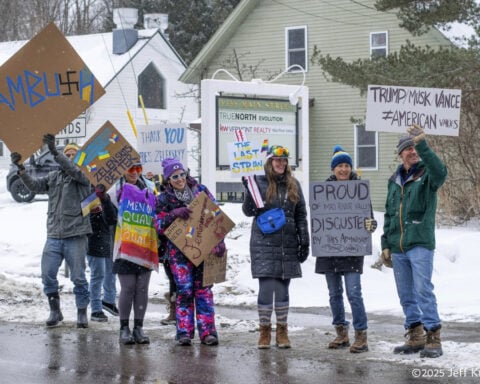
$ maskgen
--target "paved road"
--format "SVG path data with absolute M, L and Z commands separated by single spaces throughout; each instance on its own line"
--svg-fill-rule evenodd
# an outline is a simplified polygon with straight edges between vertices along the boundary
M 400 341 L 401 318 L 369 315 L 369 336 L 370 352 L 361 354 L 350 354 L 348 350 L 330 351 L 324 347 L 332 337 L 329 311 L 324 308 L 293 310 L 290 316 L 292 349 L 280 351 L 274 347 L 269 350 L 256 350 L 258 334 L 255 330 L 256 313 L 253 309 L 217 307 L 220 343 L 218 347 L 202 346 L 197 339 L 192 347 L 179 347 L 173 342 L 174 326 L 162 327 L 147 321 L 146 329 L 153 342 L 146 346 L 120 346 L 118 342 L 117 320 L 107 324 L 90 323 L 90 329 L 76 329 L 73 322 L 66 321 L 59 327 L 50 329 L 38 324 L 0 323 L 0 382 L 9 384 L 40 383 L 81 383 L 230 384 L 250 384 L 367 383 L 470 383 L 480 383 L 480 377 L 447 378 L 449 371 L 435 368 L 429 373 L 426 366 L 418 366 L 412 357 L 396 360 L 390 358 L 391 345 Z M 459 342 L 480 342 L 476 323 L 444 323 L 444 337 Z M 423 376 L 444 374 L 442 379 L 413 378 L 412 373 L 413 368 L 425 369 Z M 160 305 L 152 304 L 147 313 L 160 309 Z

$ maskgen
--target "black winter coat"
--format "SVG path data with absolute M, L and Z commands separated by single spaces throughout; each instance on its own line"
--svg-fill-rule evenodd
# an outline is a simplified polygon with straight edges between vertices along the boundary
M 316 260 L 315 272 L 319 274 L 334 273 L 339 273 L 354 272 L 362 274 L 363 272 L 364 256 L 339 256 L 337 257 L 317 257 Z M 352 172 L 350 176 L 350 180 L 358 180 L 359 178 L 355 172 Z M 331 175 L 326 181 L 337 181 L 335 175 Z
M 87 254 L 90 256 L 107 258 L 111 257 L 113 248 L 112 227 L 116 225 L 118 211 L 110 199 L 109 195 L 107 194 L 104 200 L 101 201 L 102 211 L 95 213 L 90 213 L 90 221 L 93 233 L 88 236 L 88 249 Z
M 263 211 L 273 208 L 283 208 L 286 218 L 286 223 L 281 230 L 271 234 L 263 234 L 257 226 L 256 217 L 260 213 L 255 204 L 251 195 L 247 191 L 242 207 L 244 214 L 249 217 L 256 216 L 252 224 L 250 244 L 251 268 L 253 278 L 268 277 L 286 279 L 302 277 L 301 267 L 298 258 L 299 247 L 302 245 L 306 246 L 310 245 L 305 201 L 301 187 L 297 180 L 298 190 L 300 197 L 299 201 L 295 204 L 288 199 L 284 202 L 286 191 L 286 185 L 285 176 L 280 176 L 278 182 L 278 189 L 281 195 L 271 203 L 266 202 Z M 268 184 L 267 178 L 263 176 L 255 176 L 256 181 L 264 201 Z

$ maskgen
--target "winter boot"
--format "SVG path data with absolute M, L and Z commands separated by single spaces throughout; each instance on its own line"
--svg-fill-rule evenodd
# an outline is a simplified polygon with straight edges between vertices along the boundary
M 135 344 L 135 341 L 131 333 L 130 329 L 128 325 L 124 325 L 126 326 L 122 326 L 120 330 L 119 342 L 124 345 L 130 345 Z
M 138 344 L 149 344 L 150 342 L 149 337 L 145 335 L 143 331 L 143 327 L 137 326 L 136 325 L 133 329 L 133 337 L 134 341 Z
M 278 348 L 290 348 L 291 346 L 288 336 L 288 324 L 284 323 L 277 323 L 276 330 L 276 344 Z
M 353 353 L 358 353 L 367 352 L 368 350 L 367 335 L 367 331 L 365 330 L 355 330 L 355 340 L 351 347 L 350 348 L 350 352 Z
M 167 309 L 169 313 L 168 317 L 164 318 L 159 322 L 163 325 L 175 325 L 176 323 L 176 295 L 174 292 L 171 296 L 170 293 L 165 293 L 165 297 L 168 303 L 167 305 Z
M 271 338 L 271 324 L 261 324 L 260 327 L 260 336 L 258 342 L 258 349 L 268 349 L 270 348 Z
M 88 308 L 81 308 L 83 309 L 78 308 L 77 311 L 77 328 L 88 328 L 87 309 Z
M 440 357 L 443 353 L 441 345 L 440 330 L 441 327 L 436 328 L 438 329 L 427 331 L 426 337 L 426 341 L 424 349 L 420 351 L 420 357 L 435 358 Z
M 405 344 L 394 348 L 393 353 L 396 354 L 412 354 L 424 349 L 425 345 L 425 335 L 423 325 L 417 323 L 417 325 L 414 325 L 410 328 L 409 328 L 405 334 L 406 341 Z
M 63 320 L 63 315 L 60 309 L 60 298 L 57 296 L 48 296 L 48 301 L 50 309 L 50 313 L 49 317 L 46 321 L 46 326 L 51 327 L 58 325 L 59 322 Z
M 331 349 L 335 349 L 344 348 L 350 346 L 349 338 L 348 336 L 348 332 L 349 328 L 348 325 L 335 325 L 336 335 L 337 335 L 335 339 L 331 342 L 328 344 L 328 348 Z

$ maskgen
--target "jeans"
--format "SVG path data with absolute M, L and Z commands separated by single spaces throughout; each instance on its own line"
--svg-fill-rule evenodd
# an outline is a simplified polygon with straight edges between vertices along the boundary
M 436 298 L 433 291 L 435 286 L 432 283 L 433 261 L 434 251 L 421 247 L 415 247 L 405 253 L 392 253 L 392 262 L 397 290 L 404 313 L 406 317 L 404 326 L 407 330 L 414 324 L 420 322 L 428 330 L 434 329 L 441 325 L 441 321 L 438 314 Z
M 343 297 L 343 291 L 342 276 L 344 277 L 347 296 L 351 308 L 353 321 L 353 326 L 355 330 L 363 330 L 367 329 L 367 317 L 362 296 L 361 285 L 361 273 L 352 272 L 350 273 L 326 273 L 326 279 L 329 292 L 329 300 L 333 318 L 332 325 L 349 325 L 349 322 L 345 318 L 345 311 Z
M 41 268 L 43 288 L 45 294 L 57 294 L 59 289 L 59 285 L 57 277 L 60 266 L 64 259 L 69 269 L 70 275 L 70 279 L 74 285 L 73 292 L 75 296 L 76 306 L 81 309 L 86 308 L 89 303 L 89 299 L 88 282 L 85 275 L 86 264 L 87 236 L 79 236 L 63 239 L 47 238 L 43 251 L 41 262 Z
M 104 301 L 111 304 L 115 304 L 115 298 L 116 294 L 115 285 L 115 274 L 112 273 L 112 267 L 113 263 L 110 258 L 98 257 L 87 255 L 88 264 L 90 269 L 90 293 L 91 309 L 92 313 L 98 312 L 102 311 L 102 286 L 103 284 L 104 296 Z

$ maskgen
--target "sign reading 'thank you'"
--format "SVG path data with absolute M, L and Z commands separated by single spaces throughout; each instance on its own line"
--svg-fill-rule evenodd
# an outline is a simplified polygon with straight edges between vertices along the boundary
M 353 180 L 345 181 L 320 182 L 310 185 L 311 238 L 312 253 L 315 257 L 338 256 L 362 256 L 371 254 L 372 247 L 371 234 L 365 229 L 364 220 L 372 215 L 368 180 Z
M 455 89 L 447 89 L 370 85 L 368 89 L 366 122 L 365 129 L 369 131 L 376 131 L 404 133 L 409 125 L 417 124 L 424 128 L 427 134 L 438 135 L 459 136 L 461 100 L 461 90 Z

